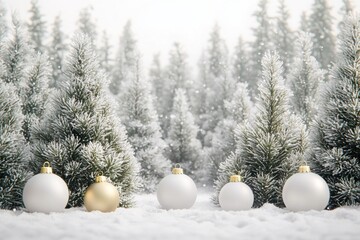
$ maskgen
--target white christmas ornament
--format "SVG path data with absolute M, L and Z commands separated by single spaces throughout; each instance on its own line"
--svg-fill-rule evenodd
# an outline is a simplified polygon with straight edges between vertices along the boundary
M 282 193 L 283 200 L 285 205 L 288 210 L 294 211 L 323 210 L 327 205 L 329 201 L 330 195 L 329 189 L 327 184 L 323 178 L 316 174 L 310 172 L 310 166 L 300 166 L 299 172 L 291 176 L 285 183 Z
M 252 191 L 249 186 L 242 182 L 241 181 L 241 177 L 238 175 L 232 175 L 230 178 L 230 182 L 224 185 L 221 190 L 219 194 L 219 202 L 222 209 L 230 211 L 248 210 L 252 207 L 254 200 L 254 196 Z
M 172 168 L 172 173 L 161 180 L 158 186 L 157 191 L 157 198 L 161 206 L 165 209 L 184 209 L 191 208 L 196 201 L 197 193 L 197 189 L 195 184 L 193 180 L 188 176 L 183 173 L 183 169 L 179 167 Z
M 23 201 L 27 210 L 31 212 L 43 212 L 41 213 L 59 212 L 64 210 L 67 204 L 69 197 L 69 191 L 67 186 L 63 179 L 56 175 L 52 173 L 52 169 L 50 166 L 49 162 L 45 162 L 42 167 L 40 173 L 36 175 L 29 179 L 24 188 L 23 193 Z

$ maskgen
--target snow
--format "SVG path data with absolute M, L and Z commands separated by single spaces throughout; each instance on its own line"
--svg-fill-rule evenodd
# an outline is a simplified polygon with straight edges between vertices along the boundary
M 260 208 L 237 212 L 226 212 L 212 205 L 209 192 L 200 191 L 196 204 L 189 210 L 171 210 L 167 211 L 160 208 L 156 198 L 156 194 L 136 195 L 137 204 L 136 208 L 126 209 L 119 208 L 114 213 L 87 212 L 82 208 L 68 209 L 62 213 L 41 214 L 16 211 L 0 210 L 0 239 L 40 239 L 132 239 L 207 239 L 269 239 L 309 239 L 313 240 L 320 239 L 339 239 L 343 240 L 354 239 L 359 239 L 360 231 L 360 207 L 344 207 L 329 211 L 290 212 L 285 209 L 278 208 L 270 204 L 266 204 Z

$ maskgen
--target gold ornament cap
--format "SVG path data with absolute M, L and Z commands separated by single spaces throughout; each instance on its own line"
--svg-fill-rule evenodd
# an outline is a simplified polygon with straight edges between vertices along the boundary
M 52 174 L 53 173 L 52 171 L 52 167 L 51 167 L 49 162 L 47 161 L 45 162 L 44 162 L 42 167 L 41 168 L 40 173 L 48 174 Z
M 102 172 L 99 172 L 96 177 L 95 180 L 96 183 L 107 182 L 107 178 L 105 176 L 104 177 Z
M 172 170 L 172 174 L 183 174 L 183 170 L 180 165 L 181 164 L 175 164 L 175 166 Z
M 307 165 L 302 165 L 301 167 L 300 165 L 298 172 L 301 173 L 309 173 L 310 171 L 310 167 Z
M 241 182 L 241 176 L 239 175 L 234 175 L 230 176 L 230 182 Z

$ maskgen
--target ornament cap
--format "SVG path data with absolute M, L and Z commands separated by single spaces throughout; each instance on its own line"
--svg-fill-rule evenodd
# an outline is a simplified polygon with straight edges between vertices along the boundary
M 51 167 L 49 162 L 47 161 L 46 160 L 43 164 L 43 166 L 41 168 L 40 173 L 49 174 L 53 173 L 52 172 L 52 167 Z
M 230 176 L 230 182 L 241 182 L 241 176 L 239 175 L 234 175 Z
M 103 177 L 103 172 L 98 172 L 100 173 L 97 173 L 95 180 L 96 183 L 105 182 L 107 182 L 107 179 L 104 175 Z
M 180 165 L 181 164 L 176 163 L 178 164 L 175 164 L 175 166 L 172 170 L 172 174 L 183 174 L 183 170 Z
M 310 167 L 306 165 L 302 165 L 301 167 L 300 165 L 298 172 L 301 173 L 309 173 L 310 171 Z

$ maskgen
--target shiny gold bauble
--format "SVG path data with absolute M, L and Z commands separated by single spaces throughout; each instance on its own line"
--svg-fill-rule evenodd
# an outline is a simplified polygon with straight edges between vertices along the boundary
M 119 204 L 120 198 L 118 190 L 111 184 L 107 182 L 105 176 L 96 176 L 96 182 L 89 186 L 85 193 L 84 202 L 85 207 L 89 211 L 93 211 L 110 212 L 115 211 Z

